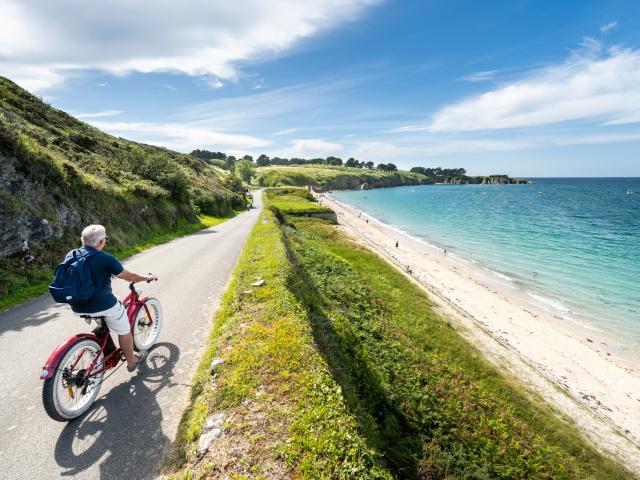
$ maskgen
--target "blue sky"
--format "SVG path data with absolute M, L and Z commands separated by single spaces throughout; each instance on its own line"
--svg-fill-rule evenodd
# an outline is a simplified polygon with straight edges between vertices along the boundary
M 426 1 L 330 0 L 288 1 L 237 0 L 233 2 L 145 0 L 135 2 L 62 0 L 44 3 L 33 0 L 0 0 L 0 72 L 59 107 L 110 133 L 187 152 L 199 147 L 237 154 L 311 157 L 333 155 L 410 166 L 464 167 L 473 174 L 505 173 L 526 176 L 640 176 L 640 7 L 636 1 Z

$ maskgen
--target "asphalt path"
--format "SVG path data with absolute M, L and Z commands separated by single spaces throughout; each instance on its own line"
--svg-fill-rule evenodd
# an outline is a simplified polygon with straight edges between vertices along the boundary
M 42 383 L 38 377 L 41 368 L 51 351 L 68 336 L 91 329 L 65 305 L 57 305 L 46 295 L 0 314 L 0 479 L 45 479 L 67 477 L 82 479 L 153 478 L 158 470 L 162 454 L 174 439 L 178 423 L 186 404 L 192 375 L 198 363 L 211 320 L 243 245 L 258 216 L 261 204 L 259 195 L 255 195 L 255 208 L 216 226 L 153 248 L 132 257 L 124 263 L 127 269 L 144 274 L 152 271 L 161 281 L 151 284 L 142 284 L 143 292 L 162 301 L 164 324 L 156 347 L 149 354 L 144 365 L 132 376 L 122 367 L 104 381 L 97 402 L 83 417 L 72 422 L 62 423 L 51 420 L 43 410 L 41 398 Z M 127 282 L 114 279 L 114 293 L 123 297 L 127 294 Z

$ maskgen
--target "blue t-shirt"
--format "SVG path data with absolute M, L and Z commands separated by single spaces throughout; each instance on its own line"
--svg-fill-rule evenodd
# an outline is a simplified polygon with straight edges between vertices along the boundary
M 96 288 L 94 295 L 86 302 L 79 304 L 71 304 L 72 310 L 77 313 L 94 313 L 106 310 L 112 307 L 117 303 L 117 299 L 112 292 L 111 281 L 111 276 L 120 274 L 124 269 L 123 265 L 111 254 L 104 252 L 98 252 L 87 260 L 91 277 Z M 81 247 L 88 251 L 96 250 L 92 247 Z

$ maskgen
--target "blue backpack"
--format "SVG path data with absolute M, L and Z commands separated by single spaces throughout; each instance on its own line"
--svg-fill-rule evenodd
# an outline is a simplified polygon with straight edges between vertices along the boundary
M 54 300 L 58 303 L 63 303 L 72 304 L 85 302 L 91 298 L 95 292 L 96 288 L 90 274 L 88 259 L 99 252 L 95 250 L 76 249 L 69 252 L 62 263 L 56 268 L 54 280 L 49 286 L 49 291 Z

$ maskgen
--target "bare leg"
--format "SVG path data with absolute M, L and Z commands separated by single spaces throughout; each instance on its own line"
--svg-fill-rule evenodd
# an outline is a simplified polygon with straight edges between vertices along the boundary
M 130 333 L 125 335 L 118 335 L 119 343 L 120 347 L 124 353 L 127 360 L 128 367 L 133 367 L 136 363 L 137 357 L 134 353 L 134 347 L 133 338 Z

